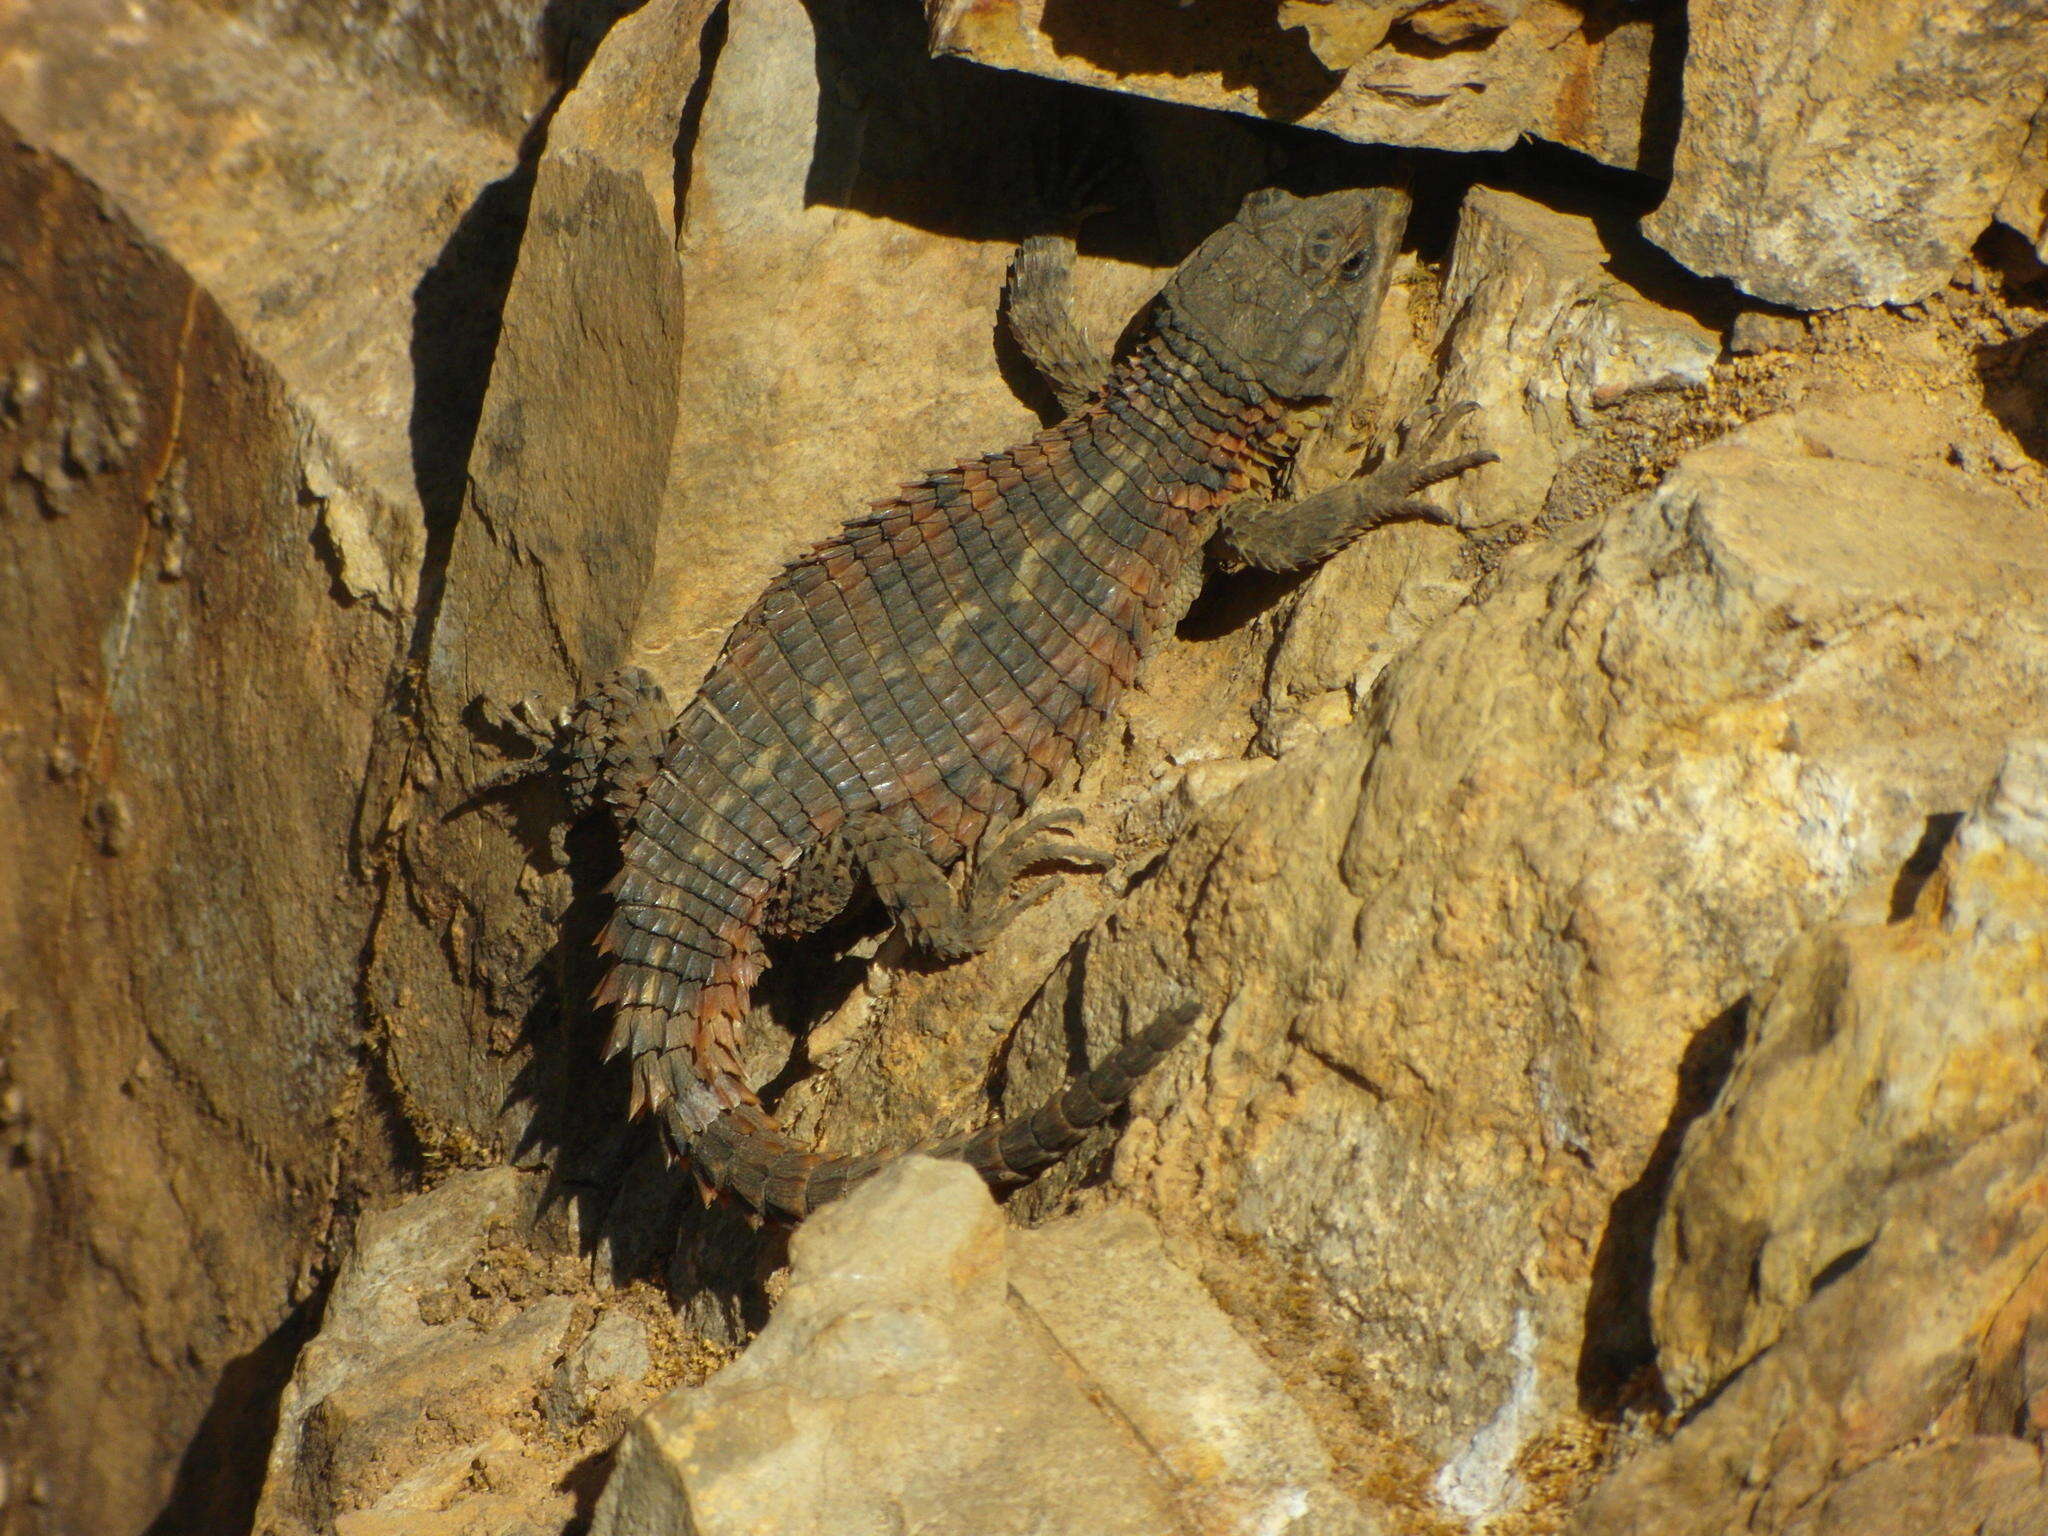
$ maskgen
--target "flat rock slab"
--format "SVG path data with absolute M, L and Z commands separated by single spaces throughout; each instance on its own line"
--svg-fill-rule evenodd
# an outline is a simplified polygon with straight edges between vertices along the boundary
M 1274 1375 L 1194 1281 L 1168 1261 L 1150 1221 L 1127 1210 L 1076 1218 L 1034 1233 L 1012 1233 L 978 1179 L 964 1165 L 909 1157 L 805 1225 L 792 1241 L 792 1282 L 772 1320 L 744 1355 L 702 1387 L 673 1392 L 630 1429 L 597 1512 L 592 1536 L 661 1531 L 723 1536 L 745 1532 L 991 1536 L 1059 1531 L 1160 1536 L 1167 1532 L 1363 1536 L 1377 1527 L 1332 1484 L 1329 1457 Z
M 1652 168 L 1670 148 L 1656 114 L 1648 112 L 1653 64 L 1678 18 L 1645 16 L 1643 7 L 1544 0 L 1388 5 L 1382 0 L 1267 5 L 1217 2 L 1182 8 L 1167 0 L 1101 6 L 1067 0 L 926 0 L 932 50 L 987 64 L 1186 105 L 1230 111 L 1320 129 L 1354 141 L 1456 150 L 1506 150 L 1526 133 L 1569 145 L 1611 165 Z

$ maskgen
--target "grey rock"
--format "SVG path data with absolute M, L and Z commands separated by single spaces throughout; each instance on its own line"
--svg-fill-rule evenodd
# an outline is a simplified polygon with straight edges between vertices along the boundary
M 1650 237 L 1699 274 L 1728 277 L 1757 297 L 1803 309 L 1916 301 L 1942 285 L 1992 219 L 2021 166 L 2031 122 L 2048 98 L 2048 4 L 2031 0 L 1709 0 L 1689 7 L 1683 116 L 1669 194 L 1643 225 Z
M 344 1500 L 370 1503 L 419 1470 L 429 1448 L 447 1462 L 450 1448 L 415 1446 L 411 1439 L 429 1405 L 444 1416 L 450 1407 L 467 1406 L 481 1384 L 516 1392 L 553 1349 L 568 1321 L 568 1302 L 558 1296 L 483 1337 L 452 1307 L 438 1304 L 483 1255 L 491 1229 L 528 1220 L 538 1197 L 538 1179 L 504 1168 L 454 1174 L 429 1193 L 364 1219 L 327 1301 L 322 1330 L 301 1352 L 283 1394 L 257 1525 L 278 1532 L 325 1529 Z M 465 1441 L 453 1451 L 459 1483 L 475 1450 Z
M 1619 1536 L 1653 1528 L 1663 1536 L 1715 1536 L 1734 1528 L 1770 1536 L 1918 1536 L 1926 1531 L 2037 1532 L 2048 1518 L 2048 1474 L 2037 1443 L 2020 1437 L 2002 1384 L 2012 1346 L 2044 1304 L 2040 1268 L 2048 1253 L 2048 1208 L 2039 1173 L 2048 1151 L 2048 1123 L 2037 1114 L 2000 1128 L 1954 1157 L 1902 1178 L 1888 1193 L 1883 1222 L 1867 1250 L 1793 1314 L 1781 1335 L 1667 1443 L 1642 1450 L 1597 1491 L 1570 1528 L 1575 1536 Z
M 792 1241 L 790 1283 L 773 1318 L 745 1354 L 700 1388 L 678 1390 L 630 1429 L 596 1513 L 592 1536 L 635 1536 L 642 1531 L 876 1533 L 905 1529 L 979 1536 L 1046 1531 L 1272 1533 L 1368 1532 L 1375 1527 L 1331 1484 L 1329 1458 L 1267 1368 L 1192 1280 L 1170 1265 L 1149 1222 L 1132 1213 L 1090 1218 L 1038 1234 L 1011 1235 L 978 1179 L 961 1165 L 909 1157 L 806 1223 Z

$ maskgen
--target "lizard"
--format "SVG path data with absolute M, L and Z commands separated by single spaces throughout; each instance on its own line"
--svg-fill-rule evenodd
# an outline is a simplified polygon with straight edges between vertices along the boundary
M 791 1143 L 743 1076 L 738 1034 L 770 938 L 812 934 L 870 890 L 922 954 L 945 963 L 976 954 L 1053 883 L 1019 878 L 1042 865 L 1107 868 L 1109 857 L 1076 844 L 1077 818 L 1029 811 L 1115 709 L 1146 655 L 1188 610 L 1211 559 L 1224 568 L 1302 569 L 1393 518 L 1462 523 L 1420 492 L 1497 457 L 1483 450 L 1435 458 L 1466 406 L 1441 412 L 1375 470 L 1293 503 L 1275 498 L 1288 458 L 1372 325 L 1406 221 L 1406 193 L 1381 187 L 1301 197 L 1273 187 L 1256 192 L 1165 281 L 1139 339 L 1114 362 L 1073 318 L 1073 241 L 1041 235 L 1020 246 L 1006 291 L 1010 330 L 1069 414 L 1021 444 L 921 478 L 787 564 L 735 626 L 693 700 L 677 717 L 644 671 L 623 669 L 577 707 L 568 725 L 571 804 L 606 804 L 622 828 L 621 865 L 600 947 L 610 961 L 596 998 L 615 1012 L 607 1053 L 631 1056 L 633 1114 L 654 1113 L 701 1181 L 771 1215 L 796 1220 L 876 1170 L 887 1156 L 825 1157 Z M 1031 1179 L 1110 1114 L 1198 1017 L 1193 1002 L 1172 1006 L 1032 1114 L 921 1148 L 968 1162 L 998 1189 Z

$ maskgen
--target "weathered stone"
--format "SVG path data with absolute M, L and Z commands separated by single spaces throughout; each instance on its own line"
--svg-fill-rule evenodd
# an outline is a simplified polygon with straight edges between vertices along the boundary
M 1044 986 L 1007 1062 L 1006 1102 L 1025 1105 L 1057 1078 L 1080 1030 L 1091 1055 L 1193 979 L 1213 1008 L 1208 1060 L 1178 1055 L 1141 1089 L 1116 1155 L 1116 1185 L 1187 1223 L 1227 1274 L 1262 1254 L 1276 1297 L 1307 1284 L 1360 1393 L 1387 1394 L 1383 1435 L 1425 1456 L 1438 1502 L 1475 1521 L 1528 1497 L 1518 1465 L 1575 1435 L 1582 1393 L 1597 1404 L 1651 1358 L 1641 1298 L 1665 1161 L 1732 1041 L 1736 1006 L 1800 931 L 1906 859 L 1931 815 L 1968 803 L 1998 760 L 2011 722 L 2044 706 L 2043 551 L 2034 514 L 1936 461 L 1939 437 L 1908 403 L 1863 400 L 1764 421 L 1688 456 L 1655 492 L 1550 543 L 1514 552 L 1473 599 L 1384 667 L 1356 722 L 1304 740 L 1272 767 L 1246 766 L 1219 797 L 1190 805 L 1180 841 Z M 1297 1303 L 1273 1300 L 1264 1325 L 1299 1330 Z M 1337 564 L 1321 580 L 1358 580 Z
M 458 1283 L 484 1252 L 492 1227 L 528 1220 L 538 1193 L 536 1180 L 507 1167 L 454 1175 L 427 1194 L 365 1219 L 327 1299 L 322 1330 L 301 1352 L 282 1396 L 257 1528 L 282 1532 L 320 1529 L 345 1491 L 352 1498 L 360 1465 L 339 1469 L 328 1465 L 341 1429 L 395 1401 L 403 1411 L 404 1394 L 377 1389 L 376 1382 L 395 1381 L 427 1357 L 457 1364 L 455 1375 L 475 1375 L 464 1350 L 473 1329 L 450 1309 L 436 1310 L 435 1299 Z M 359 1442 L 408 1436 L 418 1415 L 402 1412 L 380 1435 L 358 1435 Z M 353 1412 L 330 1411 L 324 1428 L 309 1427 L 309 1420 L 331 1402 L 343 1410 L 353 1401 Z M 356 1462 L 374 1461 L 379 1445 L 358 1445 Z M 418 1468 L 400 1462 L 385 1487 Z M 431 1387 L 435 1371 L 418 1385 Z
M 305 40 L 358 76 L 434 92 L 465 116 L 509 137 L 517 137 L 541 108 L 557 75 L 580 66 L 597 34 L 631 4 L 626 0 L 461 0 L 209 0 L 215 8 L 237 14 L 276 36 Z
M 1755 296 L 1804 309 L 1917 301 L 1942 285 L 1992 218 L 2020 166 L 2031 120 L 2048 99 L 2048 4 L 2041 0 L 1887 0 L 1850 5 L 1834 0 L 1709 0 L 1689 6 L 1683 116 L 1669 194 L 1643 225 L 1650 237 L 1699 274 L 1728 277 Z
M 293 390 L 189 271 L 63 163 L 0 129 L 0 631 L 0 1308 L 0 1439 L 14 1489 L 45 1486 L 50 1519 L 75 1530 L 139 1530 L 162 1510 L 193 1434 L 209 1435 L 175 1486 L 179 1519 L 204 1528 L 216 1506 L 233 1509 L 262 1435 L 260 1389 L 281 1374 L 361 1091 L 355 977 L 372 899 L 349 865 L 349 835 L 372 726 L 401 636 L 392 618 L 338 596 L 320 556 L 318 511 L 300 497 L 304 416 Z M 33 104 L 0 74 L 0 117 Z M 214 1397 L 222 1371 L 238 1366 L 249 1387 Z M 0 16 L 0 50 L 14 49 L 16 11 Z
M 1187 105 L 1221 109 L 1320 129 L 1360 142 L 1460 150 L 1506 150 L 1525 134 L 1552 139 L 1613 165 L 1657 170 L 1671 150 L 1655 93 L 1681 22 L 1669 10 L 1570 0 L 1444 0 L 1436 5 L 1373 0 L 1297 1 L 1274 10 L 1244 4 L 1087 6 L 1066 0 L 926 0 L 932 50 L 986 64 Z
M 633 1425 L 598 1508 L 592 1536 L 671 1530 L 713 1535 L 760 1530 L 857 1535 L 903 1529 L 991 1536 L 1056 1529 L 1093 1532 L 1362 1533 L 1373 1528 L 1329 1483 L 1329 1459 L 1270 1372 L 1192 1281 L 1167 1263 L 1151 1224 L 1131 1212 L 1011 1238 L 980 1180 L 960 1164 L 907 1158 L 805 1224 L 791 1242 L 791 1280 L 772 1319 L 745 1354 L 702 1387 L 676 1392 Z
M 1133 1210 L 1114 1208 L 1010 1235 L 1008 1277 L 1013 1300 L 1088 1378 L 1090 1394 L 1113 1409 L 1174 1478 L 1190 1527 L 1203 1532 L 1293 1532 L 1303 1536 L 1360 1536 L 1376 1527 L 1332 1485 L 1331 1457 L 1277 1378 L 1191 1276 L 1168 1261 L 1153 1221 Z
M 1997 210 L 1999 219 L 2027 239 L 2042 260 L 2048 261 L 2048 107 L 2036 116 L 2011 178 L 2000 199 Z
M 1754 356 L 1776 351 L 1799 351 L 1808 343 L 1807 327 L 1801 317 L 1748 308 L 1738 314 L 1730 326 L 1728 347 L 1731 353 L 1740 356 Z
M 1857 913 L 1803 940 L 1760 998 L 1752 1028 L 1719 1103 L 1690 1130 L 1675 1170 L 1668 1208 L 1658 1234 L 1652 1311 L 1663 1381 L 1682 1406 L 1699 1400 L 1776 1338 L 1825 1277 L 1854 1262 L 1884 1224 L 1889 1194 L 1910 1173 L 1956 1153 L 2048 1104 L 2048 1076 L 2039 1057 L 2042 1021 L 2048 1018 L 2048 869 L 2048 746 L 2014 747 L 1987 798 L 1956 827 L 1940 862 L 1916 894 L 1900 882 L 1866 895 Z
M 328 57 L 302 46 L 276 43 L 201 8 L 170 3 L 138 9 L 114 0 L 79 0 L 79 4 L 14 6 L 0 15 L 0 108 L 23 137 L 75 165 L 185 267 L 277 372 L 308 419 L 307 486 L 314 498 L 337 508 L 322 536 L 357 573 L 379 573 L 364 594 L 392 612 L 410 607 L 426 542 L 414 463 L 415 433 L 432 431 L 439 402 L 415 395 L 415 293 L 484 189 L 514 167 L 515 142 L 462 123 L 432 99 L 342 74 Z
M 2036 1445 L 2002 1436 L 2012 1426 L 1977 1423 L 2002 1318 L 2019 1302 L 2024 1316 L 2042 1309 L 2042 1263 L 2048 1256 L 2048 1188 L 2040 1175 L 2048 1149 L 2048 1124 L 2036 1114 L 1994 1132 L 1952 1159 L 1906 1176 L 1890 1190 L 1882 1222 L 1868 1249 L 1794 1313 L 1781 1335 L 1665 1445 L 1641 1452 L 1595 1495 L 1573 1525 L 1575 1536 L 1625 1536 L 1653 1527 L 1662 1536 L 1717 1536 L 1733 1528 L 1769 1536 L 1900 1536 L 1929 1531 L 2038 1532 L 2048 1518 L 2048 1483 Z M 1916 1513 L 1939 1511 L 1934 1523 L 1915 1523 Z

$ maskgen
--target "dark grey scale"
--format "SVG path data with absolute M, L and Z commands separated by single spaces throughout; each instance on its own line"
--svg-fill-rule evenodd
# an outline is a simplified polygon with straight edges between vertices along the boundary
M 1266 401 L 1265 391 L 1254 382 L 1242 378 L 1216 360 L 1208 350 L 1170 322 L 1160 325 L 1157 335 L 1164 348 L 1184 369 L 1198 377 L 1216 393 L 1244 401 L 1248 405 L 1263 405 Z
M 741 863 L 722 840 L 711 835 L 701 822 L 686 823 L 674 815 L 666 804 L 656 801 L 649 804 L 646 816 L 636 824 L 641 834 L 651 838 L 678 861 L 700 869 L 726 887 L 736 888 L 758 869 Z
M 1192 390 L 1177 390 L 1164 396 L 1162 402 L 1179 431 L 1193 440 L 1199 440 L 1198 434 L 1204 432 L 1221 436 L 1244 437 L 1251 428 L 1246 421 L 1225 415 Z M 1220 447 L 1210 450 L 1222 457 L 1223 451 Z
M 959 593 L 952 599 L 967 616 L 976 641 L 1000 655 L 993 632 L 1000 631 L 1017 637 L 1030 647 L 1042 667 L 1050 664 L 1062 641 L 1073 638 L 1081 611 L 1069 601 L 1054 609 L 1011 563 L 1006 587 L 990 587 L 982 568 L 998 568 L 992 547 L 973 537 L 983 522 L 964 490 L 947 507 L 952 519 L 948 533 L 960 556 L 956 563 L 933 559 L 929 568 L 935 573 L 952 574 L 949 568 L 957 563 L 961 579 L 973 583 L 975 594 Z M 1058 690 L 1047 686 L 1041 677 L 1017 679 L 1041 709 L 1051 706 Z M 1059 689 L 1066 686 L 1054 671 L 1052 681 Z
M 807 848 L 792 868 L 764 914 L 764 931 L 783 937 L 801 937 L 822 928 L 844 912 L 858 892 L 862 878 L 857 858 L 845 839 L 834 834 Z
M 1169 440 L 1154 440 L 1160 429 L 1147 420 L 1137 398 L 1119 397 L 1112 403 L 1106 402 L 1090 438 L 1091 444 L 1132 474 L 1142 476 L 1148 491 L 1163 494 L 1173 486 L 1193 483 L 1200 466 L 1182 446 Z
M 1058 559 L 1060 544 L 1034 504 L 1019 512 L 1005 506 L 984 513 L 976 511 L 956 525 L 956 533 L 978 567 L 984 562 L 1011 570 L 1013 579 L 1027 588 L 1038 605 L 1051 614 L 1069 635 L 1078 636 L 1102 615 L 1104 603 L 1113 600 L 1113 591 L 1094 565 Z M 1067 565 L 1081 563 L 1082 575 L 1070 575 Z
M 691 973 L 684 967 L 701 961 L 704 967 L 702 975 L 709 976 L 709 967 L 725 957 L 726 947 L 704 923 L 694 918 L 682 918 L 672 910 L 635 906 L 620 909 L 621 937 L 630 932 L 636 944 L 661 944 L 671 956 L 671 963 L 663 967 L 685 976 Z
M 678 777 L 679 796 L 649 796 L 635 825 L 653 833 L 658 823 L 654 818 L 666 817 L 719 848 L 755 872 L 773 868 L 786 853 L 788 839 L 777 822 L 757 801 L 747 786 L 734 776 L 729 758 L 693 759 L 684 765 L 687 775 Z M 764 778 L 759 788 L 763 794 L 776 794 L 772 780 Z
M 1179 561 L 1179 548 L 1188 523 L 1186 513 L 1167 504 L 1168 489 L 1129 441 L 1118 434 L 1105 436 L 1097 445 L 1108 460 L 1124 468 L 1127 460 L 1139 467 L 1125 467 L 1125 482 L 1108 493 L 1111 498 L 1098 520 L 1108 537 L 1126 544 L 1138 561 L 1150 566 L 1163 581 Z
M 984 681 L 977 673 L 977 658 L 951 653 L 933 638 L 924 641 L 925 651 L 901 651 L 896 665 L 883 671 L 883 684 L 895 704 L 914 727 L 914 738 L 901 744 L 899 766 L 919 773 L 919 783 L 936 783 L 970 760 L 993 769 L 998 764 L 969 738 L 967 727 L 958 723 L 946 700 L 962 701 L 979 694 Z M 896 635 L 932 634 L 927 616 L 885 591 L 885 609 Z M 908 554 L 892 564 L 900 569 L 915 557 Z M 914 665 L 912 655 L 924 656 L 925 665 Z
M 932 624 L 918 604 L 904 561 L 898 560 L 873 572 L 877 587 L 885 594 L 885 607 L 894 623 L 903 658 L 948 654 L 948 648 L 939 639 Z M 979 637 L 989 644 L 994 660 L 975 669 L 974 683 L 990 714 L 997 719 L 1039 706 L 1030 689 L 1033 668 L 1016 643 L 1003 647 L 984 633 Z
M 793 723 L 790 729 L 794 757 L 825 782 L 832 807 L 818 807 L 821 815 L 872 808 L 876 801 L 854 762 L 854 727 L 835 710 L 817 707 L 827 699 L 851 700 L 880 690 L 880 673 L 867 660 L 868 651 L 844 592 L 817 567 L 792 574 L 799 593 L 805 598 L 802 612 L 824 644 L 827 667 L 799 719 L 814 722 L 820 729 L 798 732 Z
M 1139 580 L 1140 568 L 1148 568 L 1155 581 L 1164 584 L 1171 573 L 1161 568 L 1158 559 L 1160 551 L 1155 530 L 1131 517 L 1116 499 L 1119 494 L 1139 494 L 1129 487 L 1115 493 L 1105 488 L 1098 493 L 1100 505 L 1086 528 L 1056 530 L 1093 562 L 1120 568 L 1124 576 L 1119 587 L 1126 592 Z
M 715 957 L 722 953 L 722 940 L 716 936 L 729 915 L 722 907 L 676 888 L 659 892 L 661 899 L 651 899 L 657 892 L 620 892 L 622 898 L 615 911 L 614 936 L 622 954 L 634 954 L 625 947 L 629 935 L 658 936 L 668 942 Z M 661 883 L 673 887 L 675 882 L 664 878 Z
M 1105 405 L 1124 431 L 1145 445 L 1146 452 L 1164 471 L 1165 479 L 1195 484 L 1212 491 L 1221 489 L 1229 481 L 1227 472 L 1197 454 L 1193 447 L 1152 413 L 1159 408 L 1142 394 L 1132 398 L 1114 396 Z
M 876 804 L 893 803 L 898 796 L 893 771 L 878 773 L 884 762 L 877 745 L 884 732 L 908 731 L 908 724 L 886 686 L 885 657 L 893 650 L 895 630 L 884 593 L 876 587 L 872 571 L 863 565 L 845 579 L 830 581 L 827 586 L 845 605 L 852 622 L 853 642 L 844 663 L 852 688 L 849 694 L 829 700 L 830 709 L 821 712 L 821 723 L 836 722 L 844 744 L 852 752 L 874 792 Z
M 813 827 L 824 821 L 835 821 L 846 811 L 879 805 L 879 794 L 859 768 L 863 757 L 882 747 L 865 727 L 849 720 L 844 709 L 828 709 L 827 702 L 854 699 L 854 683 L 828 664 L 810 679 L 788 671 L 797 681 L 788 692 L 788 703 L 773 715 L 787 748 L 769 755 L 778 780 L 799 788 L 805 800 L 805 815 Z
M 1077 514 L 1062 492 L 1028 481 L 1007 499 L 1002 515 L 983 514 L 975 525 L 990 538 L 1007 569 L 1022 569 L 1028 548 L 1034 566 L 1047 572 L 1081 601 L 1089 613 L 1106 614 L 1121 590 L 1119 579 L 1058 531 Z M 1040 587 L 1040 596 L 1049 600 L 1046 588 Z
M 991 518 L 1014 524 L 1014 519 L 1004 519 L 1000 510 L 983 515 L 969 506 L 953 530 L 968 558 L 963 562 L 978 583 L 980 566 L 1007 563 L 1012 573 L 1010 590 L 1014 595 L 1008 603 L 983 588 L 992 611 L 1016 622 L 1020 614 L 1040 656 L 1046 658 L 1049 646 L 1057 646 L 1061 638 L 1078 640 L 1090 622 L 1099 620 L 1099 612 L 1078 595 L 1050 562 L 1022 560 L 1022 542 L 1013 526 L 1010 534 L 1019 541 L 1006 562 L 988 525 Z
M 1247 403 L 1231 395 L 1220 394 L 1208 385 L 1198 374 L 1188 373 L 1176 380 L 1173 386 L 1173 398 L 1185 401 L 1209 413 L 1224 423 L 1223 430 L 1252 444 L 1270 435 L 1277 426 L 1273 418 L 1261 405 Z
M 682 911 L 703 921 L 703 911 L 722 913 L 730 911 L 734 889 L 713 877 L 695 862 L 671 851 L 663 873 L 670 890 L 672 910 Z M 687 902 L 687 906 L 675 906 L 672 898 L 679 895 Z
M 976 587 L 965 560 L 934 562 L 922 572 L 911 568 L 913 582 L 931 581 L 940 585 L 932 600 L 948 600 L 961 624 L 954 632 L 952 654 L 970 653 L 995 659 L 1019 690 L 1032 700 L 1032 713 L 1039 713 L 1065 687 L 1042 662 L 1021 664 L 1014 659 L 1020 645 L 1038 646 L 1027 629 L 1020 629 Z M 970 706 L 978 718 L 987 722 L 993 734 L 992 749 L 1001 752 L 1005 781 L 1021 788 L 1016 769 L 1020 748 L 990 712 L 976 704 Z
M 835 673 L 821 635 L 808 623 L 808 614 L 800 606 L 783 620 L 775 635 L 778 646 L 785 644 L 781 630 L 788 628 L 793 640 L 784 648 L 793 665 L 806 662 L 805 685 L 815 694 L 831 690 Z M 970 743 L 956 728 L 940 697 L 940 708 L 919 720 L 927 753 L 941 776 L 976 758 Z M 808 636 L 808 650 L 799 649 L 794 642 Z M 955 675 L 954 685 L 965 692 L 966 684 Z
M 1044 486 L 1032 486 L 1042 516 L 1036 523 L 1023 525 L 1025 536 L 1076 585 L 1084 579 L 1095 594 L 1093 602 L 1099 612 L 1108 612 L 1124 589 L 1124 579 L 1110 550 L 1090 543 L 1092 517 L 1080 499 L 1091 485 L 1073 464 L 1070 455 L 1063 453 L 1051 462 Z
M 1152 534 L 1174 539 L 1185 525 L 1185 518 L 1166 504 L 1171 484 L 1159 471 L 1156 459 L 1136 435 L 1120 430 L 1105 430 L 1090 439 L 1089 450 L 1123 473 L 1124 483 L 1110 492 L 1112 509 L 1143 535 Z
M 1243 439 L 1253 428 L 1244 415 L 1229 413 L 1203 399 L 1203 393 L 1179 381 L 1164 380 L 1143 395 L 1143 411 L 1163 430 L 1208 466 L 1216 478 L 1211 489 L 1226 488 L 1239 465 L 1235 452 L 1218 439 Z
M 809 834 L 815 810 L 838 805 L 828 785 L 802 758 L 785 751 L 772 754 L 777 777 L 752 784 L 750 794 L 778 826 L 783 844 L 799 842 Z M 677 753 L 692 765 L 693 777 L 718 784 L 731 784 L 722 766 L 729 761 L 755 761 L 761 749 L 752 747 L 700 700 L 679 724 Z M 756 872 L 786 856 L 784 847 L 774 845 L 761 851 L 769 857 L 741 865 Z
M 1103 609 L 1075 600 L 1061 573 L 1079 566 L 1087 569 L 1087 561 L 1061 529 L 1047 526 L 1033 532 L 1035 559 L 1019 568 L 1025 574 L 1022 582 L 1040 602 L 1057 609 L 1069 633 L 1081 644 L 1080 654 L 1068 667 L 1091 667 L 1089 641 L 1099 645 L 1101 636 L 1115 624 Z M 991 538 L 1016 539 L 1022 531 L 1019 527 L 984 526 L 982 530 Z M 1049 719 L 1062 711 L 1050 706 L 1045 712 Z M 1070 676 L 1069 685 L 1079 687 Z
M 1072 447 L 1073 463 L 1099 491 L 1094 521 L 1106 536 L 1138 552 L 1130 540 L 1128 522 L 1135 520 L 1122 499 L 1128 492 L 1142 503 L 1142 490 L 1135 482 L 1144 472 L 1141 467 L 1128 468 L 1112 458 L 1114 433 L 1092 434 L 1076 437 Z

